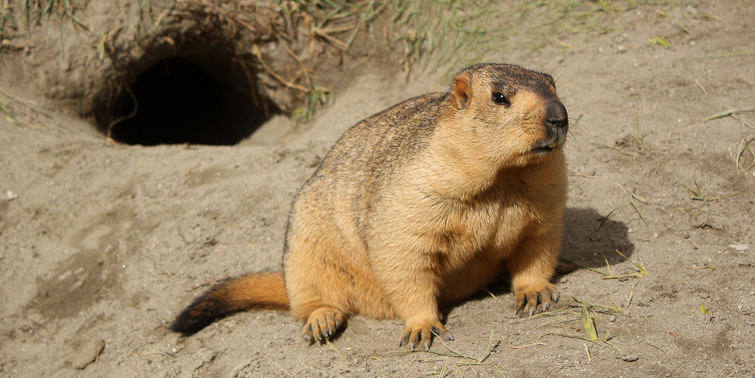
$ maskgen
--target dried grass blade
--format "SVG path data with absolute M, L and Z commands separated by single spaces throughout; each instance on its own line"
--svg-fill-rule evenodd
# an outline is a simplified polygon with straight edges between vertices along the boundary
M 591 341 L 597 341 L 598 339 L 597 332 L 595 328 L 594 323 L 587 310 L 587 306 L 583 306 L 581 317 L 582 323 L 588 338 Z

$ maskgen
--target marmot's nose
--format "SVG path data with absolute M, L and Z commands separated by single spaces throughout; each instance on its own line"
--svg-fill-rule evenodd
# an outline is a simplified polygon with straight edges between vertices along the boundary
M 568 117 L 567 112 L 563 104 L 557 101 L 553 101 L 546 106 L 546 117 L 547 123 L 557 129 L 565 127 L 568 123 Z

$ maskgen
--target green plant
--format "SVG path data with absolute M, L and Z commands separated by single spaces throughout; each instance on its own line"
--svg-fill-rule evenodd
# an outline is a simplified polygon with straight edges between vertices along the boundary
M 5 38 L 13 31 L 18 28 L 17 27 L 15 20 L 13 16 L 13 6 L 9 0 L 5 0 L 0 11 L 0 52 L 1 52 L 10 46 L 10 42 Z
M 10 107 L 13 101 L 6 103 L 3 100 L 3 96 L 4 95 L 0 94 L 0 112 L 5 114 L 6 115 L 5 120 L 13 124 L 17 125 L 20 123 L 15 113 Z
M 30 30 L 32 26 L 38 23 L 43 17 L 48 16 L 55 15 L 60 19 L 68 18 L 76 25 L 86 30 L 90 30 L 83 22 L 73 15 L 75 7 L 71 0 L 21 0 L 21 9 L 22 17 L 25 22 L 27 30 Z
M 299 121 L 308 122 L 312 120 L 315 114 L 316 110 L 332 102 L 333 96 L 330 90 L 320 86 L 314 85 L 305 93 L 305 103 L 303 107 L 294 110 L 291 115 L 292 120 Z
M 686 189 L 690 197 L 690 199 L 705 202 L 714 201 L 735 196 L 739 194 L 739 192 L 721 196 L 710 197 L 704 194 L 698 183 L 696 179 L 696 175 L 693 175 L 693 180 L 695 187 L 694 189 L 689 185 L 682 181 L 674 174 L 675 179 L 680 185 Z

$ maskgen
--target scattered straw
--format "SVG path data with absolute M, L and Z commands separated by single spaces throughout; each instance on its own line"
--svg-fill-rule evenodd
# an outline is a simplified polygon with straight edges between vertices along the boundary
M 647 271 L 643 264 L 633 261 L 626 256 L 621 252 L 619 250 L 615 250 L 615 252 L 625 259 L 627 261 L 628 261 L 634 265 L 644 277 L 647 275 Z
M 691 58 L 681 59 L 680 61 L 684 62 L 691 61 L 698 61 L 712 59 L 727 58 L 734 57 L 747 56 L 751 56 L 755 55 L 755 51 L 749 51 L 747 52 L 735 52 L 727 53 L 713 54 L 701 57 L 695 58 Z
M 358 377 L 364 377 L 355 371 L 351 369 L 345 365 L 334 360 L 330 360 L 330 362 L 340 366 L 347 371 L 357 376 Z
M 629 294 L 627 302 L 625 307 L 629 307 L 632 301 L 634 295 L 635 289 L 639 281 L 635 281 Z
M 255 56 L 263 67 L 270 75 L 274 77 L 287 87 L 299 90 L 307 94 L 310 90 L 304 87 L 290 82 L 285 79 L 271 69 L 267 64 L 263 58 L 259 45 L 255 44 L 252 47 L 252 51 Z
M 591 356 L 588 348 L 586 344 L 584 342 L 583 344 L 584 348 L 589 362 L 590 360 L 591 362 Z
M 602 218 L 599 224 L 596 229 L 597 230 L 599 230 L 610 217 L 614 212 L 620 208 L 621 207 L 617 207 L 609 212 L 606 216 Z
M 581 318 L 582 324 L 586 333 L 587 337 L 590 341 L 594 341 L 598 340 L 597 330 L 596 330 L 593 319 L 589 316 L 588 311 L 586 306 L 583 306 L 581 313 Z
M 271 359 L 270 358 L 268 362 L 269 362 L 276 367 L 282 371 L 289 377 L 293 378 L 294 376 L 282 367 L 276 363 Z M 335 362 L 334 360 L 333 362 Z
M 596 269 L 579 263 L 563 258 L 558 258 L 561 260 L 569 264 L 578 266 L 585 269 L 589 270 L 607 277 L 607 274 L 600 271 Z
M 637 212 L 641 219 L 648 229 L 650 229 L 650 227 L 647 221 L 641 212 L 639 208 L 635 202 L 631 201 L 630 202 L 630 203 L 635 210 Z
M 522 349 L 531 347 L 536 346 L 548 346 L 549 344 L 542 342 L 535 342 L 537 343 L 525 344 L 527 345 L 513 346 L 509 348 L 511 349 Z
M 703 91 L 705 95 L 708 95 L 708 93 L 706 89 L 703 86 L 698 80 L 696 77 L 695 79 L 694 79 L 697 84 L 702 91 Z
M 693 176 L 693 181 L 695 185 L 695 189 L 693 189 L 687 184 L 679 179 L 674 173 L 674 176 L 678 183 L 686 189 L 689 193 L 690 199 L 698 201 L 708 202 L 715 201 L 735 196 L 739 194 L 739 192 L 734 193 L 726 195 L 713 197 L 709 197 L 703 193 L 698 184 L 695 176 Z
M 649 339 L 645 338 L 645 341 L 652 346 L 661 351 L 665 354 L 668 354 L 668 352 L 664 350 L 664 349 L 659 346 L 658 346 L 650 341 Z
M 726 111 L 714 114 L 704 119 L 703 118 L 703 122 L 707 122 L 708 121 L 732 116 L 740 114 L 749 113 L 755 113 L 755 109 L 752 109 L 738 110 L 731 109 Z
M 418 359 L 416 358 L 418 357 L 414 357 L 403 366 L 399 371 L 395 373 L 392 377 L 396 377 L 401 376 L 401 373 L 408 368 L 408 366 Z

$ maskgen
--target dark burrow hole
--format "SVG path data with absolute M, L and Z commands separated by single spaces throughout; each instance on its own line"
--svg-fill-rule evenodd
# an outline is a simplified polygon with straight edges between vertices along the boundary
M 99 118 L 99 128 L 112 138 L 123 143 L 149 146 L 161 144 L 174 144 L 233 145 L 248 137 L 269 119 L 270 113 L 276 113 L 256 91 L 252 75 L 236 60 L 211 55 L 201 56 L 181 56 L 164 59 L 149 67 L 138 75 L 131 85 L 120 91 L 120 96 L 110 105 L 111 113 Z

